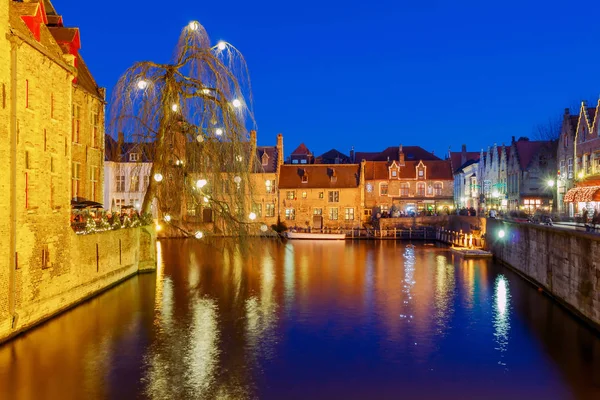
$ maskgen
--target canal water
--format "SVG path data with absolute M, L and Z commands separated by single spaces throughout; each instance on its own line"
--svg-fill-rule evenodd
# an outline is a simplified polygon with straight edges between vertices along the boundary
M 600 337 L 508 269 L 485 260 L 465 261 L 452 255 L 447 248 L 419 244 L 413 249 L 400 242 L 259 242 L 250 254 L 242 254 L 226 246 L 207 247 L 198 241 L 180 240 L 158 242 L 158 273 L 137 276 L 0 347 L 0 399 L 350 399 L 600 399 Z

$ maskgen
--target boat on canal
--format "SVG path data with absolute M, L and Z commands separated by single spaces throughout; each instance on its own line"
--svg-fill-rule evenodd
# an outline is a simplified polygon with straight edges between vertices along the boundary
M 491 252 L 479 249 L 474 249 L 455 247 L 451 248 L 452 253 L 456 254 L 464 258 L 492 258 L 493 256 Z
M 299 232 L 289 231 L 284 234 L 287 239 L 292 239 L 315 240 L 345 240 L 347 234 L 343 233 L 329 233 L 307 232 Z

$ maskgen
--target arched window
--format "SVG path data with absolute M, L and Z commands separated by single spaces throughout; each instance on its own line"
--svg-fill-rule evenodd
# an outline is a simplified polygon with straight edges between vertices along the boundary
M 443 184 L 440 182 L 435 182 L 434 185 L 434 195 L 437 196 L 441 196 L 442 194 Z
M 426 183 L 421 182 L 417 183 L 417 196 L 425 196 L 425 184 Z

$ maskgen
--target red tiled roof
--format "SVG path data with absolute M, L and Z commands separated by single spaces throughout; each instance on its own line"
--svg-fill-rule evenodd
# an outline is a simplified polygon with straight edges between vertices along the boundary
M 450 160 L 427 160 L 423 162 L 426 168 L 426 179 L 453 180 L 453 178 Z M 365 180 L 384 180 L 389 179 L 389 168 L 390 164 L 385 161 L 367 161 L 365 165 Z M 400 167 L 399 176 L 400 179 L 416 179 L 417 175 L 416 168 L 420 161 L 407 161 L 404 166 Z
M 304 143 L 302 143 L 290 154 L 295 155 L 308 155 L 312 154 L 310 152 Z
M 80 29 L 76 28 L 54 27 L 48 27 L 48 28 L 58 43 L 69 43 L 73 41 L 76 37 Z
M 300 166 L 287 164 L 281 166 L 279 180 L 279 189 L 286 189 L 317 188 L 357 188 L 359 185 L 360 165 L 356 164 L 335 165 L 319 164 L 304 165 Z M 302 183 L 302 176 L 306 173 L 308 180 L 306 183 Z M 331 178 L 334 175 L 336 178 L 333 182 Z
M 363 160 L 370 161 L 390 161 L 399 159 L 399 146 L 391 146 L 380 152 L 356 152 L 355 159 L 358 163 Z M 403 151 L 406 161 L 415 160 L 440 160 L 440 158 L 429 152 L 419 146 L 403 146 Z
M 316 158 L 315 163 L 320 164 L 332 164 L 336 163 L 341 164 L 352 163 L 352 160 L 350 160 L 350 157 L 339 151 L 335 149 L 332 149 L 325 153 L 324 153 Z
M 452 168 L 455 171 L 460 168 L 463 164 L 462 162 L 461 164 L 462 156 L 462 152 L 451 152 L 450 157 Z M 466 152 L 466 162 L 467 162 L 471 160 L 478 161 L 480 157 L 480 152 Z

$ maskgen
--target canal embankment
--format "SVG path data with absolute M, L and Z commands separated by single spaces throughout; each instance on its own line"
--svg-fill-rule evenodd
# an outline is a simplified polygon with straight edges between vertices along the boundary
M 600 332 L 600 236 L 589 233 L 534 224 L 521 223 L 502 220 L 488 219 L 486 223 L 487 248 L 492 252 L 497 260 L 509 266 L 550 295 Z

